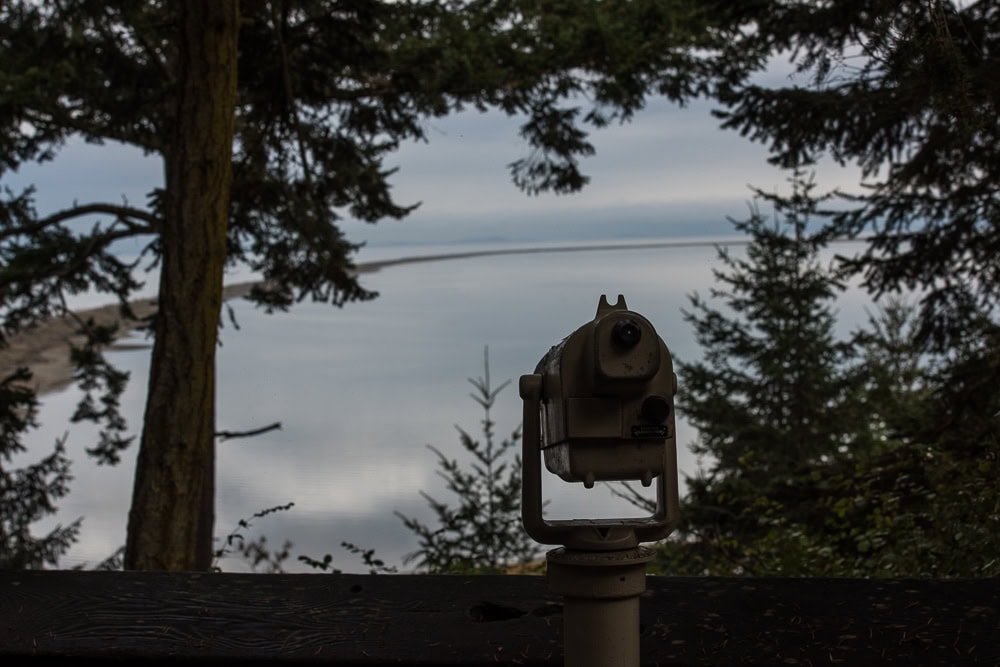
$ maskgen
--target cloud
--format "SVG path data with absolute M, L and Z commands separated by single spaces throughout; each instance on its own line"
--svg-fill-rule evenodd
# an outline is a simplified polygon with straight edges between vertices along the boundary
M 592 180 L 581 192 L 570 195 L 542 194 L 530 197 L 513 186 L 507 164 L 529 154 L 531 148 L 518 137 L 519 120 L 496 112 L 464 112 L 428 123 L 428 143 L 405 144 L 389 162 L 400 169 L 392 180 L 394 197 L 403 204 L 421 203 L 421 207 L 404 221 L 384 221 L 375 226 L 345 221 L 349 238 L 379 243 L 457 240 L 468 238 L 546 239 L 576 232 L 563 226 L 571 221 L 583 222 L 584 238 L 592 238 L 587 225 L 598 220 L 613 223 L 657 220 L 675 227 L 649 228 L 649 236 L 693 233 L 683 224 L 713 220 L 723 223 L 705 233 L 727 230 L 726 216 L 743 217 L 754 188 L 788 192 L 788 174 L 767 163 L 767 149 L 731 131 L 721 130 L 708 102 L 699 101 L 683 108 L 658 99 L 637 114 L 631 122 L 594 131 L 589 135 L 597 154 L 581 161 L 581 168 Z M 827 162 L 816 167 L 821 188 L 856 188 L 858 173 Z M 618 237 L 621 232 L 607 227 L 603 233 Z
M 495 112 L 469 110 L 426 122 L 427 141 L 406 143 L 385 164 L 400 169 L 391 179 L 393 196 L 400 204 L 422 203 L 412 215 L 402 221 L 384 220 L 375 225 L 347 219 L 341 222 L 349 239 L 379 244 L 453 241 L 490 238 L 531 241 L 727 233 L 726 216 L 744 217 L 753 186 L 768 191 L 787 191 L 787 174 L 768 164 L 766 147 L 720 128 L 709 101 L 697 100 L 683 108 L 660 99 L 652 101 L 629 122 L 590 132 L 597 155 L 581 160 L 581 168 L 592 180 L 580 193 L 527 195 L 513 186 L 507 164 L 529 154 L 530 148 L 517 132 L 522 119 Z M 162 161 L 117 142 L 95 145 L 71 140 L 52 163 L 24 166 L 19 173 L 4 175 L 6 183 L 17 187 L 35 183 L 38 209 L 43 215 L 78 202 L 103 201 L 143 205 L 148 191 L 162 183 Z M 844 169 L 827 162 L 817 168 L 819 188 L 857 190 L 858 170 Z

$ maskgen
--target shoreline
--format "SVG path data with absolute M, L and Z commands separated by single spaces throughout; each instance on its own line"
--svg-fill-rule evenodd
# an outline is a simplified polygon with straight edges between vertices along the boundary
M 72 313 L 47 320 L 8 339 L 8 346 L 0 351 L 0 379 L 21 366 L 27 366 L 33 373 L 31 385 L 38 396 L 61 390 L 72 384 L 72 370 L 67 349 L 70 343 L 82 343 L 82 337 L 74 335 L 77 325 Z M 481 250 L 406 256 L 398 258 L 357 263 L 354 270 L 358 274 L 369 273 L 400 265 L 504 255 L 571 252 L 697 247 L 747 244 L 746 240 L 721 238 L 717 241 L 674 241 L 566 246 L 542 246 L 526 248 Z M 118 304 L 110 304 L 72 312 L 82 319 L 92 318 L 99 325 L 119 325 L 115 340 L 107 349 L 120 349 L 142 347 L 146 345 L 117 342 L 139 327 L 140 321 L 121 318 Z M 223 301 L 245 297 L 259 281 L 248 281 L 223 286 Z M 156 311 L 156 301 L 153 297 L 131 300 L 130 305 L 138 318 L 143 319 Z

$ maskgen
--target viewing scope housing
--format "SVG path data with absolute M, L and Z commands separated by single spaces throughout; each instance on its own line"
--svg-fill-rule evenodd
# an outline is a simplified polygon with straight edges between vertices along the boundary
M 556 344 L 538 363 L 533 374 L 521 377 L 521 396 L 524 401 L 524 494 L 522 512 L 529 535 L 543 543 L 566 544 L 571 532 L 586 533 L 585 543 L 590 541 L 590 533 L 604 534 L 601 545 L 615 533 L 620 543 L 628 532 L 635 533 L 632 542 L 657 540 L 668 535 L 675 525 L 678 513 L 675 417 L 673 399 L 678 388 L 669 351 L 650 322 L 641 315 L 628 309 L 622 294 L 613 306 L 601 295 L 595 318 Z M 651 517 L 635 519 L 546 521 L 541 518 L 540 479 L 540 465 L 531 464 L 542 455 L 547 469 L 567 482 L 581 483 L 589 489 L 598 481 L 638 481 L 647 487 L 657 480 L 657 510 Z

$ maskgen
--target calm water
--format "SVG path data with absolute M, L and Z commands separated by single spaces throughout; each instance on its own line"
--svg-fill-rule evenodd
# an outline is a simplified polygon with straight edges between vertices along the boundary
M 550 346 L 593 318 L 600 295 L 624 295 L 629 307 L 650 320 L 676 359 L 697 359 L 699 352 L 681 313 L 692 291 L 707 296 L 717 262 L 713 246 L 516 254 L 398 265 L 363 275 L 363 284 L 381 293 L 374 301 L 337 308 L 304 302 L 286 314 L 264 315 L 243 302 L 232 302 L 240 330 L 226 323 L 219 352 L 218 429 L 240 431 L 281 421 L 282 428 L 254 438 L 224 441 L 218 445 L 217 535 L 223 536 L 256 511 L 293 502 L 295 507 L 256 520 L 246 536 L 265 535 L 274 547 L 287 539 L 294 543 L 289 571 L 313 571 L 294 560 L 300 553 L 316 558 L 332 553 L 335 566 L 347 572 L 364 572 L 361 562 L 339 547 L 342 540 L 375 550 L 377 556 L 398 567 L 417 541 L 393 512 L 434 520 L 419 491 L 453 502 L 437 472 L 435 456 L 425 445 L 432 444 L 451 456 L 462 457 L 456 425 L 478 437 L 482 412 L 469 396 L 469 379 L 481 376 L 487 346 L 493 385 L 509 380 L 493 413 L 498 436 L 505 437 L 520 423 L 521 404 L 516 387 L 519 376 L 531 372 Z M 67 423 L 79 393 L 70 389 L 43 397 L 42 426 L 30 439 L 36 455 L 50 447 L 54 438 L 68 432 L 75 477 L 70 495 L 61 503 L 60 522 L 84 516 L 81 539 L 62 565 L 94 564 L 123 544 L 131 489 L 135 446 L 116 468 L 94 466 L 81 452 L 92 443 L 92 431 Z M 638 511 L 600 486 L 589 491 L 551 476 L 544 488 L 551 518 L 633 516 Z M 148 368 L 148 349 L 112 352 L 111 360 L 133 376 L 123 407 L 133 429 L 138 431 Z M 432 247 L 366 249 L 360 261 L 415 255 L 518 246 Z M 697 464 L 686 449 L 695 433 L 680 421 L 678 445 L 680 470 L 693 474 Z M 842 299 L 843 328 L 861 321 L 864 301 L 856 292 Z M 225 560 L 219 565 L 228 572 L 246 569 L 239 561 Z

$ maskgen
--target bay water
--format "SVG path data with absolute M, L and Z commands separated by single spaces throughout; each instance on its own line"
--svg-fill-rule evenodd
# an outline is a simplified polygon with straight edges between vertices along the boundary
M 716 237 L 595 242 L 555 245 L 496 243 L 431 246 L 379 246 L 362 249 L 358 262 L 472 252 L 497 254 L 396 264 L 360 275 L 362 284 L 380 294 L 375 300 L 337 307 L 305 301 L 285 313 L 265 314 L 242 299 L 228 302 L 237 328 L 227 315 L 218 350 L 217 430 L 246 431 L 280 422 L 281 427 L 254 437 L 220 441 L 217 450 L 216 536 L 222 539 L 249 518 L 251 526 L 238 531 L 250 540 L 264 534 L 270 547 L 293 542 L 287 572 L 317 572 L 296 558 L 333 556 L 332 566 L 346 572 L 367 572 L 360 558 L 339 545 L 349 541 L 405 572 L 405 556 L 417 547 L 416 537 L 403 524 L 397 512 L 435 526 L 435 517 L 422 493 L 455 505 L 428 444 L 466 464 L 457 427 L 480 439 L 483 412 L 469 395 L 476 392 L 469 379 L 484 377 L 486 357 L 493 388 L 509 382 L 499 393 L 491 415 L 499 441 L 520 425 L 522 407 L 516 384 L 554 344 L 594 318 L 599 298 L 624 296 L 628 307 L 650 320 L 676 360 L 693 361 L 701 356 L 691 326 L 682 318 L 690 293 L 708 297 L 719 263 L 715 243 L 724 243 L 737 257 L 742 251 L 741 240 Z M 41 456 L 65 433 L 74 468 L 70 494 L 60 502 L 58 515 L 39 524 L 41 528 L 83 517 L 80 539 L 60 565 L 91 567 L 124 544 L 138 437 L 117 467 L 98 466 L 82 452 L 94 443 L 94 429 L 68 422 L 80 393 L 73 387 L 41 397 L 40 428 L 30 433 L 28 460 Z M 548 518 L 602 518 L 645 514 L 600 484 L 589 490 L 547 474 L 543 488 Z M 149 342 L 136 333 L 107 356 L 132 376 L 121 406 L 133 433 L 139 433 L 149 366 Z M 862 321 L 868 299 L 854 287 L 837 304 L 842 335 Z M 678 421 L 678 463 L 683 477 L 695 473 L 699 464 L 687 449 L 697 434 L 681 417 Z M 218 562 L 223 571 L 248 571 L 248 565 L 236 557 Z M 292 503 L 291 507 L 251 520 L 252 514 Z M 683 403 L 683 376 L 679 377 L 679 402 Z M 230 276 L 231 283 L 253 276 Z

